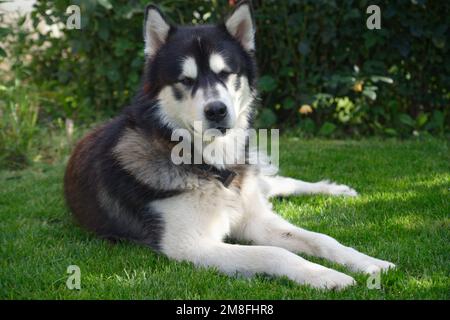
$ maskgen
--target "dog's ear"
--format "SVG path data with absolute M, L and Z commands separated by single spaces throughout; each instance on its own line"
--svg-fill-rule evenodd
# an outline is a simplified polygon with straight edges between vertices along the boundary
M 153 5 L 147 5 L 145 13 L 144 31 L 145 47 L 145 54 L 149 57 L 154 56 L 166 41 L 168 37 L 170 31 L 172 27 L 160 10 L 159 8 Z
M 243 47 L 247 51 L 252 53 L 255 49 L 255 25 L 254 23 L 252 6 L 250 1 L 241 1 L 236 7 L 233 11 L 225 20 L 225 26 L 227 30 Z

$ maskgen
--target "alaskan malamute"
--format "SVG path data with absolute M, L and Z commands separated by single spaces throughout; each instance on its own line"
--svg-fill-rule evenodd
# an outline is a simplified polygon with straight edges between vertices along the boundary
M 370 257 L 340 243 L 328 236 L 302 229 L 289 223 L 274 212 L 268 199 L 274 196 L 323 193 L 333 195 L 355 196 L 356 192 L 349 187 L 326 182 L 309 183 L 279 176 L 263 174 L 257 165 L 216 163 L 203 158 L 201 164 L 175 164 L 171 156 L 175 144 L 171 136 L 176 129 L 184 129 L 196 136 L 200 132 L 192 125 L 196 122 L 203 123 L 199 130 L 216 129 L 221 135 L 202 141 L 201 145 L 216 144 L 224 147 L 241 132 L 250 128 L 256 94 L 257 71 L 255 61 L 255 28 L 250 1 L 241 1 L 222 23 L 216 25 L 182 26 L 171 24 L 157 7 L 150 5 L 146 8 L 144 30 L 146 63 L 141 86 L 132 103 L 116 118 L 94 130 L 79 142 L 69 161 L 65 177 L 65 195 L 68 204 L 79 224 L 101 237 L 112 240 L 124 239 L 143 244 L 176 260 L 188 260 L 199 266 L 212 266 L 225 273 L 251 275 L 261 273 L 278 276 L 286 276 L 296 282 L 318 288 L 339 289 L 356 283 L 352 277 L 301 258 L 297 253 L 320 257 L 345 265 L 353 271 L 372 273 L 395 267 L 392 263 Z M 252 244 L 248 245 L 224 243 L 225 237 Z M 238 152 L 249 153 L 245 143 L 238 145 Z M 194 144 L 191 156 L 199 153 Z

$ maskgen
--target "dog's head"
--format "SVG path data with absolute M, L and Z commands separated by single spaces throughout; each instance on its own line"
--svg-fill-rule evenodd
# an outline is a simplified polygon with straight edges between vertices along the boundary
M 214 25 L 188 26 L 178 26 L 171 24 L 157 7 L 150 5 L 146 10 L 144 29 L 146 67 L 143 81 L 145 96 L 158 102 L 152 112 L 157 114 L 159 120 L 171 130 L 181 128 L 194 131 L 194 122 L 198 121 L 202 122 L 202 130 L 215 128 L 223 131 L 234 128 L 247 129 L 252 112 L 252 105 L 255 98 L 256 67 L 254 59 L 255 41 L 254 37 L 255 31 L 251 5 L 248 1 L 242 1 L 222 23 Z

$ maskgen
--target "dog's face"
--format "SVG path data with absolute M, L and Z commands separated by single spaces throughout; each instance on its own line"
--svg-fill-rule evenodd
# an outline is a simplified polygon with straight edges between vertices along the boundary
M 171 129 L 183 128 L 194 132 L 194 122 L 201 121 L 203 130 L 210 129 L 218 129 L 224 133 L 226 129 L 240 128 L 247 129 L 255 92 L 256 70 L 253 54 L 255 49 L 254 36 L 255 31 L 250 4 L 242 1 L 222 24 L 197 26 L 172 26 L 155 6 L 147 7 L 144 27 L 145 49 L 147 63 L 144 86 L 150 96 L 158 101 L 156 113 L 161 121 Z

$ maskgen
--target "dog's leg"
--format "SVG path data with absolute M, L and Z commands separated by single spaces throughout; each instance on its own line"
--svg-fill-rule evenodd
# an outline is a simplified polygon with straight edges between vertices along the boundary
M 265 246 L 255 246 L 237 245 L 214 241 L 208 238 L 199 238 L 194 242 L 192 238 L 187 241 L 182 240 L 165 247 L 164 253 L 168 256 L 180 261 L 189 261 L 198 266 L 205 267 L 215 267 L 220 271 L 230 275 L 240 274 L 246 276 L 250 276 L 256 274 L 266 274 L 274 276 L 286 276 L 290 279 L 300 284 L 310 285 L 315 288 L 326 289 L 341 289 L 356 283 L 353 278 L 345 274 L 308 261 L 284 249 L 275 247 Z
M 357 196 L 357 192 L 353 189 L 345 185 L 340 185 L 327 181 L 323 181 L 312 183 L 281 176 L 262 176 L 261 179 L 264 185 L 263 189 L 267 197 L 282 196 L 305 194 L 320 194 L 352 196 Z
M 214 267 L 223 272 L 229 274 L 238 273 L 248 275 L 263 273 L 275 276 L 286 276 L 300 284 L 307 284 L 317 288 L 334 288 L 339 289 L 353 284 L 354 280 L 350 276 L 308 261 L 292 253 L 285 249 L 267 246 L 249 246 L 226 244 L 222 240 L 229 231 L 230 212 L 239 216 L 241 208 L 233 208 L 225 205 L 224 197 L 216 197 L 213 202 L 208 200 L 220 190 L 210 188 L 206 188 L 199 191 L 193 192 L 153 202 L 151 208 L 157 212 L 161 212 L 164 219 L 164 229 L 160 244 L 160 251 L 169 257 L 181 261 L 189 261 L 199 266 Z M 235 194 L 230 191 L 220 189 L 221 196 L 228 197 L 231 202 L 235 202 Z
M 324 258 L 337 263 L 347 266 L 353 271 L 369 273 L 374 273 L 396 267 L 392 263 L 374 258 L 359 252 L 352 248 L 344 246 L 334 239 L 326 235 L 302 229 L 291 224 L 276 214 L 271 212 L 269 207 L 264 214 L 259 214 L 249 218 L 245 227 L 240 229 L 240 233 L 237 237 L 254 243 L 258 245 L 267 245 L 281 247 L 296 253 L 305 253 L 309 255 Z

